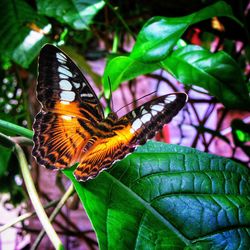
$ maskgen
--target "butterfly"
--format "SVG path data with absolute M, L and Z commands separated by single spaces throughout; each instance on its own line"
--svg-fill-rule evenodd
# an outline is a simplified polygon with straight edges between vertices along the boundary
M 52 45 L 46 44 L 41 50 L 39 58 L 37 93 L 37 98 L 42 106 L 40 112 L 36 115 L 35 120 L 33 125 L 34 135 L 33 139 L 34 143 L 32 154 L 35 158 L 38 164 L 50 169 L 64 169 L 69 167 L 78 162 L 79 164 L 73 173 L 78 181 L 86 181 L 95 177 L 102 171 L 112 166 L 113 163 L 124 158 L 125 156 L 134 151 L 137 146 L 141 145 L 154 136 L 156 132 L 172 119 L 184 106 L 187 100 L 187 95 L 184 93 L 175 93 L 164 95 L 148 102 L 138 107 L 120 118 L 113 111 L 105 118 L 102 106 L 95 93 L 86 79 L 74 62 L 63 52 Z

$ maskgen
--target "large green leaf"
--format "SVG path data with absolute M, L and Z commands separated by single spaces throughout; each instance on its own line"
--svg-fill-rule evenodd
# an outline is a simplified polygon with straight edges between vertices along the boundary
M 177 79 L 184 84 L 193 84 L 201 87 L 209 91 L 210 94 L 216 96 L 227 108 L 237 108 L 250 110 L 250 100 L 247 87 L 244 81 L 243 75 L 239 66 L 229 55 L 222 51 L 213 54 L 209 51 L 198 46 L 190 45 L 179 49 L 178 49 L 162 62 L 162 66 L 172 74 Z
M 137 40 L 132 51 L 131 56 L 133 58 L 141 61 L 150 63 L 153 62 L 157 62 L 166 58 L 173 47 L 175 45 L 187 28 L 195 23 L 202 21 L 215 16 L 226 16 L 233 19 L 238 22 L 236 18 L 233 15 L 231 7 L 223 1 L 221 1 L 198 11 L 187 16 L 174 18 L 158 17 L 153 17 L 144 25 L 137 38 Z
M 97 178 L 86 183 L 78 183 L 72 175 L 72 170 L 63 171 L 72 181 L 94 227 L 98 238 L 100 249 L 199 249 L 248 249 L 250 242 L 250 184 L 249 180 L 250 170 L 246 167 L 225 158 L 204 153 L 190 148 L 153 142 L 149 142 L 144 146 L 138 148 L 136 152 L 117 164 L 108 172 L 101 173 Z
M 154 71 L 160 67 L 160 65 L 155 63 L 153 64 L 146 64 L 142 62 L 135 60 L 132 58 L 125 56 L 119 56 L 114 58 L 110 61 L 105 69 L 104 76 L 103 74 L 104 92 L 105 96 L 108 98 L 110 94 L 109 81 L 110 79 L 112 89 L 113 91 L 117 89 L 118 88 L 120 83 L 137 77 L 137 76 L 149 73 L 153 71 Z
M 39 12 L 40 13 L 45 15 L 56 19 L 63 24 L 67 24 L 77 30 L 87 29 L 89 25 L 94 17 L 100 9 L 104 6 L 105 2 L 102 0 L 67 0 L 59 1 L 41 0 L 37 0 L 37 4 Z
M 21 0 L 12 1 L 4 0 L 0 0 L 0 17 L 1 15 L 0 24 L 1 28 L 0 33 L 0 49 L 1 59 L 4 61 L 12 60 L 23 67 L 28 67 L 29 65 L 34 59 L 37 56 L 42 45 L 48 41 L 45 35 L 47 33 L 50 31 L 51 26 L 46 19 L 39 16 L 37 14 L 25 1 Z

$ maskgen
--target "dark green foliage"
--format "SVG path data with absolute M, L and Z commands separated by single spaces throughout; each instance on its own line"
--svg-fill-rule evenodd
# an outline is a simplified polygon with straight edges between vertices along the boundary
M 136 152 L 117 164 L 108 172 L 103 172 L 96 179 L 83 184 L 76 181 L 70 169 L 63 172 L 71 179 L 96 231 L 101 249 L 114 249 L 118 244 L 120 249 L 179 249 L 190 248 L 199 246 L 203 249 L 237 249 L 240 244 L 244 250 L 250 243 L 249 229 L 250 219 L 249 215 L 250 203 L 249 197 L 250 193 L 250 184 L 249 180 L 250 170 L 246 167 L 225 158 L 203 153 L 194 149 L 179 146 L 153 142 L 149 142 L 144 146 L 138 148 Z
M 44 34 L 38 31 L 40 28 L 41 30 L 45 28 L 44 33 L 49 32 L 50 28 L 51 28 L 49 23 L 44 17 L 37 15 L 36 11 L 26 2 L 23 0 L 11 1 L 3 0 L 0 4 L 0 24 L 2 28 L 0 32 L 0 36 L 1 40 L 0 46 L 1 60 L 6 61 L 12 60 L 17 63 L 21 65 L 25 68 L 27 68 L 37 55 L 42 45 L 48 41 Z
M 222 134 L 222 124 L 227 114 L 233 109 L 244 111 L 250 111 L 249 86 L 249 73 L 246 66 L 249 62 L 249 26 L 243 23 L 249 18 L 244 11 L 247 1 L 240 1 L 241 10 L 238 4 L 221 1 L 141 1 L 102 1 L 74 0 L 52 1 L 43 0 L 31 1 L 19 0 L 15 1 L 1 0 L 0 5 L 0 67 L 0 133 L 10 137 L 17 136 L 21 144 L 20 136 L 32 138 L 31 127 L 34 115 L 40 108 L 35 102 L 35 83 L 37 75 L 37 57 L 42 46 L 49 42 L 61 47 L 90 76 L 98 88 L 104 87 L 102 96 L 110 99 L 110 82 L 112 91 L 118 89 L 124 81 L 129 81 L 129 90 L 135 104 L 136 92 L 135 78 L 142 75 L 154 78 L 177 91 L 195 92 L 195 99 L 191 93 L 189 103 L 183 113 L 183 122 L 195 130 L 194 138 L 189 146 L 196 147 L 200 139 L 205 151 L 209 152 L 215 138 L 224 143 L 233 151 L 231 157 L 240 162 L 244 161 L 234 155 L 239 147 L 246 156 L 250 156 L 249 143 L 250 135 L 249 124 L 239 119 L 234 119 L 231 124 L 232 133 Z M 72 175 L 73 169 L 65 170 L 64 174 L 72 181 L 97 234 L 100 249 L 249 249 L 250 202 L 249 169 L 245 166 L 232 160 L 201 152 L 192 148 L 149 142 L 144 146 L 139 148 L 136 152 L 120 162 L 116 163 L 110 171 L 101 173 L 97 178 L 86 183 L 78 183 Z M 0 193 L 9 193 L 9 202 L 16 205 L 24 199 L 24 187 L 20 185 L 19 164 L 12 153 L 12 146 L 5 137 L 0 135 Z M 107 63 L 102 77 L 92 70 L 85 58 L 89 60 L 105 59 Z M 224 106 L 215 128 L 211 128 L 206 122 L 216 108 Z M 225 30 L 219 30 L 211 26 L 211 18 L 217 16 Z M 208 107 L 203 118 L 200 112 L 198 103 L 206 103 Z M 160 72 L 169 73 L 176 81 L 166 80 Z M 191 112 L 195 113 L 196 120 L 185 119 Z M 212 48 L 212 42 L 219 39 L 217 46 Z M 28 146 L 27 159 L 32 163 Z M 240 41 L 242 47 L 238 48 L 235 41 Z M 24 145 L 32 145 L 31 141 L 25 141 Z M 207 135 L 211 136 L 209 140 L 205 140 Z M 198 43 L 196 35 L 198 29 Z
M 163 67 L 170 71 L 179 81 L 185 84 L 191 84 L 199 86 L 207 90 L 211 94 L 217 97 L 226 107 L 250 110 L 250 99 L 246 85 L 240 68 L 234 60 L 229 55 L 222 51 L 216 53 L 212 53 L 198 46 L 189 45 L 174 51 L 167 59 L 162 62 Z
M 69 1 L 71 0 L 60 1 L 38 0 L 37 3 L 38 13 L 45 16 L 52 17 L 59 21 L 60 23 L 65 24 L 70 26 L 74 29 L 79 30 L 87 29 L 92 22 L 93 18 L 96 14 L 104 5 L 104 1 L 100 0 L 88 1 L 90 0 L 81 0 Z

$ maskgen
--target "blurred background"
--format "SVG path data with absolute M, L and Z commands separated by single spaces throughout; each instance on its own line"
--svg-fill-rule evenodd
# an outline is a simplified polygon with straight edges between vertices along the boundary
M 1 0 L 0 9 L 0 119 L 30 129 L 35 115 L 40 110 L 40 105 L 36 99 L 37 60 L 40 50 L 45 43 L 50 43 L 59 47 L 73 59 L 83 71 L 105 108 L 110 100 L 105 100 L 102 84 L 102 76 L 108 60 L 118 55 L 123 55 L 131 52 L 137 35 L 146 21 L 155 16 L 178 17 L 190 14 L 216 2 L 211 0 L 127 1 L 73 1 L 63 0 L 59 2 L 43 0 L 32 1 L 24 0 L 13 1 Z M 114 111 L 121 109 L 117 114 L 121 116 L 141 104 L 157 96 L 173 92 L 184 91 L 189 94 L 189 101 L 187 105 L 170 124 L 165 126 L 156 136 L 155 140 L 192 147 L 211 153 L 228 157 L 249 166 L 249 156 L 250 116 L 248 112 L 243 109 L 231 109 L 226 107 L 204 89 L 193 85 L 184 85 L 164 70 L 158 70 L 123 83 L 112 93 L 113 107 Z M 249 83 L 250 68 L 249 63 L 249 32 L 250 6 L 249 1 L 241 0 L 239 1 L 226 1 L 232 8 L 234 14 L 245 26 L 241 27 L 231 19 L 222 17 L 209 19 L 195 24 L 188 28 L 182 37 L 182 42 L 201 46 L 212 52 L 224 50 L 237 62 L 244 74 L 245 82 Z M 0 226 L 27 212 L 34 211 L 28 199 L 16 158 L 11 151 L 0 145 Z M 55 219 L 54 224 L 67 249 L 98 249 L 97 243 L 93 229 L 77 197 L 73 196 Z M 30 153 L 31 145 L 25 147 L 25 151 L 36 187 L 43 204 L 50 204 L 46 211 L 50 214 L 54 205 L 66 190 L 70 183 L 62 174 L 49 171 L 37 166 Z M 40 223 L 36 217 L 32 217 L 20 222 L 0 233 L 0 249 L 30 249 L 42 228 Z M 32 249 L 53 249 L 50 242 L 46 237 Z

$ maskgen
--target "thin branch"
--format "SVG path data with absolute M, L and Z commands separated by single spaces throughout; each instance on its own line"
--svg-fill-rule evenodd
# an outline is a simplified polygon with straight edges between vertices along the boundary
M 21 215 L 9 222 L 0 227 L 0 233 L 1 233 L 6 230 L 10 228 L 11 227 L 12 227 L 16 224 L 29 218 L 36 215 L 36 214 L 35 210 L 34 212 L 28 212 Z M 50 207 L 55 205 L 60 200 L 55 200 L 51 202 L 50 202 L 45 206 L 44 207 L 45 209 L 50 208 Z
M 26 137 L 22 136 L 18 136 L 16 137 L 11 137 L 12 141 L 13 141 L 21 146 L 31 146 L 33 145 L 33 141 L 30 139 Z
M 27 161 L 23 151 L 21 147 L 17 144 L 15 144 L 14 149 L 14 151 L 18 159 L 23 177 L 27 190 L 29 196 L 33 206 L 42 225 L 45 230 L 55 249 L 64 249 L 63 245 L 61 241 L 50 222 L 48 218 L 40 201 L 36 190 L 29 170 Z
M 220 118 L 218 122 L 217 123 L 216 129 L 214 130 L 219 131 L 227 114 L 228 114 L 228 110 L 226 109 L 224 109 Z M 213 134 L 208 142 L 208 146 L 210 146 L 210 144 L 211 144 L 215 137 L 215 134 L 214 136 Z
M 174 84 L 165 77 L 164 76 L 152 73 L 147 74 L 145 75 L 151 78 L 155 79 L 159 81 L 163 81 L 164 82 L 168 84 L 166 85 L 168 85 L 172 88 L 174 92 L 179 92 L 181 91 L 177 88 L 179 87 L 176 87 L 176 84 Z
M 49 218 L 50 222 L 52 222 L 57 215 L 68 199 L 72 194 L 74 191 L 74 187 L 72 183 L 61 199 L 52 213 Z M 45 234 L 45 227 L 39 234 L 34 243 L 32 247 L 31 246 L 31 250 L 36 250 L 39 245 L 41 241 Z
M 61 219 L 64 220 L 65 224 L 66 224 L 70 227 L 77 231 L 81 231 L 80 230 L 74 222 L 61 210 L 60 213 Z M 46 197 L 44 198 L 48 201 L 50 201 L 49 198 L 46 193 L 42 192 L 41 193 L 43 197 Z M 57 225 L 61 228 L 62 228 L 62 225 L 61 224 Z M 62 192 L 64 193 L 67 191 Z M 76 195 L 78 198 L 77 194 Z
M 203 141 L 204 145 L 206 144 L 206 140 L 204 134 L 197 130 L 197 133 L 192 143 L 191 147 L 196 147 L 196 145 L 197 145 L 200 134 L 201 134 Z M 201 120 L 196 109 L 195 108 L 195 107 L 193 103 L 190 103 L 190 107 L 191 106 L 193 110 L 195 115 L 198 122 L 198 124 L 200 124 L 204 125 L 204 124 Z

